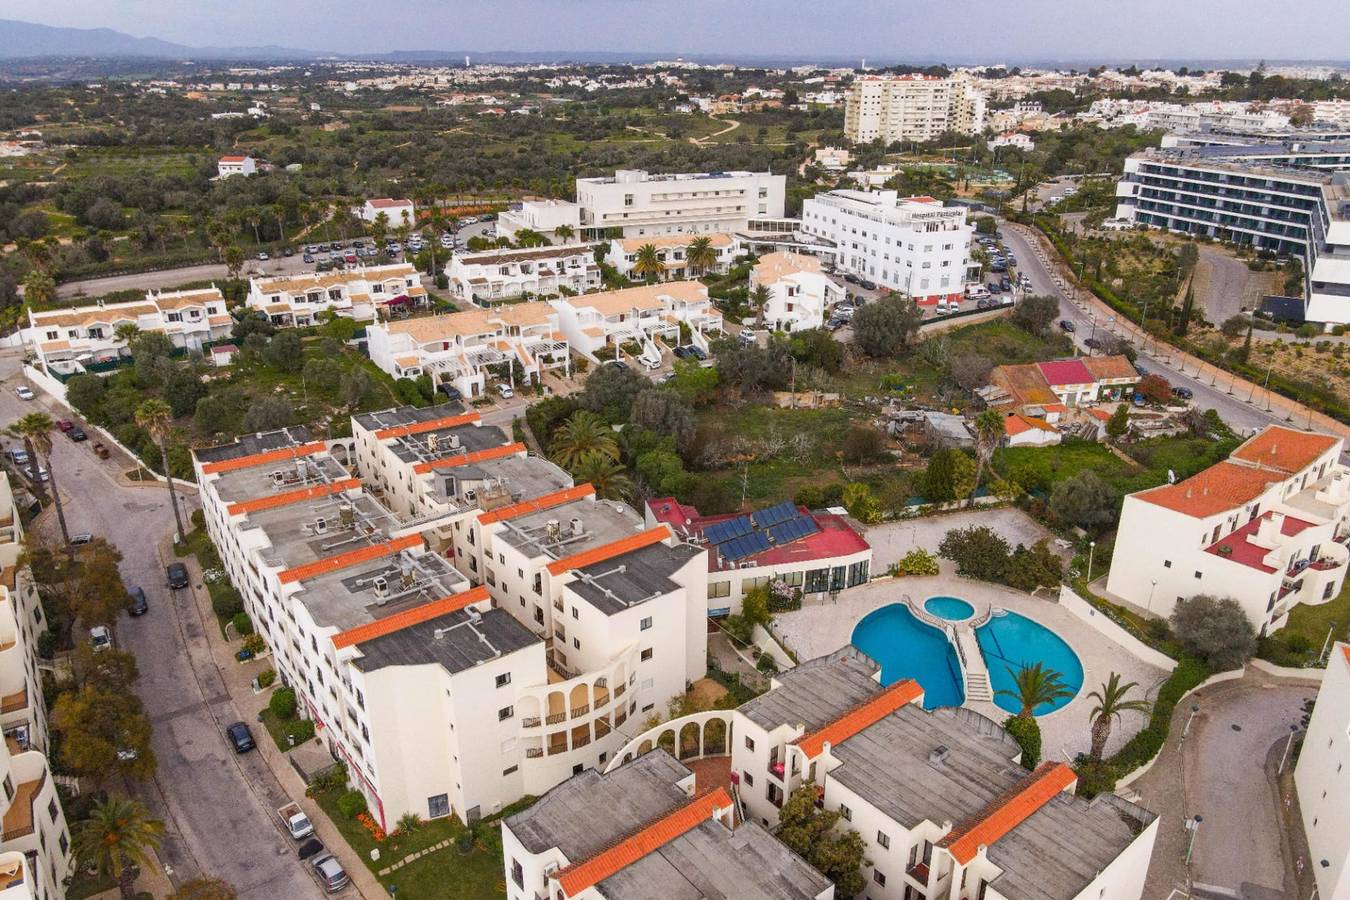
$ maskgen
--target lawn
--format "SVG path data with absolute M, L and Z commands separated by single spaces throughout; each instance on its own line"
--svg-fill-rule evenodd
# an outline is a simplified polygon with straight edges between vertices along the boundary
M 1334 631 L 1333 640 L 1346 640 L 1350 633 L 1350 582 L 1334 600 L 1315 606 L 1304 604 L 1296 605 L 1291 611 L 1286 625 L 1273 635 L 1261 639 L 1258 654 L 1261 658 L 1282 666 L 1297 667 L 1315 665 L 1329 634 Z
M 993 457 L 993 467 L 1002 477 L 1010 478 L 1029 491 L 1048 492 L 1055 483 L 1085 471 L 1091 471 L 1123 495 L 1167 483 L 1169 470 L 1179 481 L 1227 457 L 1236 444 L 1235 439 L 1228 437 L 1216 440 L 1182 436 L 1155 438 L 1125 446 L 1123 450 L 1134 462 L 1127 462 L 1104 445 L 1090 442 L 1067 440 L 1059 445 L 1042 448 L 1020 447 L 999 449 Z
M 314 733 L 314 726 L 313 721 L 298 718 L 286 719 L 279 718 L 270 708 L 265 707 L 260 714 L 260 718 L 277 746 L 283 753 L 288 751 L 312 737 Z M 296 736 L 296 744 L 291 744 L 290 735 Z

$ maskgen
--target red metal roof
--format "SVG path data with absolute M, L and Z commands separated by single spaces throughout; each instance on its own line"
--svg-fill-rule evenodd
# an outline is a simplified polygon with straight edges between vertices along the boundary
M 1078 359 L 1067 359 L 1036 363 L 1037 367 L 1051 386 L 1058 386 L 1074 384 L 1090 384 L 1095 383 L 1097 379 L 1082 361 Z
M 840 516 L 826 513 L 809 513 L 802 510 L 803 514 L 813 518 L 820 530 L 804 538 L 780 546 L 776 546 L 743 560 L 759 566 L 778 565 L 827 559 L 852 555 L 870 549 L 867 541 Z M 713 524 L 738 517 L 743 513 L 702 516 L 694 506 L 683 504 L 672 497 L 650 499 L 646 504 L 656 520 L 670 525 L 677 534 L 701 535 L 704 529 Z M 718 555 L 711 551 L 708 555 L 710 572 L 717 572 Z
M 1270 550 L 1250 542 L 1249 538 L 1257 533 L 1262 522 L 1270 519 L 1273 513 L 1269 511 L 1252 520 L 1207 548 L 1206 552 L 1252 567 L 1268 574 L 1274 573 L 1277 569 L 1264 565 L 1263 560 Z M 1281 535 L 1294 536 L 1315 524 L 1286 514 L 1281 531 Z M 1221 547 L 1230 547 L 1230 553 L 1226 554 L 1220 552 Z

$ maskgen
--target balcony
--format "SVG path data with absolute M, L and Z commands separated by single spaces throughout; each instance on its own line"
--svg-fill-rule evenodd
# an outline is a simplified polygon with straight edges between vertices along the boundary
M 543 748 L 533 747 L 531 748 L 527 748 L 525 755 L 527 759 L 542 758 L 545 754 Z
M 521 727 L 528 728 L 538 727 L 541 723 L 541 718 L 537 716 L 531 716 L 527 717 L 522 717 L 521 722 Z
M 781 781 L 785 776 L 785 765 L 783 761 L 770 759 L 767 768 L 769 773 Z
M 927 887 L 930 876 L 930 871 L 929 866 L 920 860 L 906 869 L 906 875 L 922 886 Z
M 28 705 L 27 686 L 16 692 L 0 697 L 0 714 L 6 714 L 26 709 Z
M 590 712 L 590 704 L 585 704 L 574 708 L 571 711 L 571 718 L 578 718 Z
M 33 780 L 20 783 L 15 786 L 15 796 L 3 818 L 3 834 L 2 838 L 6 842 L 33 834 L 35 820 L 33 806 L 36 798 L 45 784 L 46 774 L 45 766 L 39 777 Z
M 567 713 L 565 711 L 551 714 L 545 717 L 545 724 L 551 725 L 563 723 L 567 718 Z

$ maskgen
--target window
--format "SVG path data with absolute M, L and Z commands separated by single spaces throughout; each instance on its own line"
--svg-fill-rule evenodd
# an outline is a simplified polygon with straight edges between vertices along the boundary
M 1171 568 L 1172 564 L 1171 560 L 1164 560 L 1164 567 L 1167 568 Z
M 503 777 L 508 776 L 518 771 L 518 765 L 514 765 L 502 771 Z
M 581 774 L 584 769 L 584 765 L 579 763 L 573 766 L 572 771 L 573 775 Z
M 653 621 L 652 617 L 646 617 L 640 620 L 640 631 L 649 630 L 652 626 Z
M 839 811 L 843 819 L 847 821 L 851 821 L 851 810 L 844 804 L 842 802 L 839 806 Z
M 1194 574 L 1194 578 L 1198 580 L 1202 578 L 1202 572 L 1197 570 Z
M 752 752 L 755 750 L 755 742 L 752 737 L 747 736 L 745 739 L 745 745 L 746 749 Z
M 886 883 L 886 877 L 881 871 L 874 869 L 873 872 L 873 880 L 879 885 L 884 886 Z
M 577 607 L 573 606 L 571 609 L 571 614 L 573 619 L 579 619 L 579 613 Z
M 580 644 L 578 638 L 574 637 L 573 642 L 574 649 L 580 650 Z
M 499 688 L 509 685 L 511 682 L 511 673 L 507 672 L 496 676 L 495 683 L 496 687 Z
M 428 818 L 434 819 L 447 816 L 449 812 L 448 794 L 439 794 L 428 798 Z
M 513 706 L 507 706 L 499 709 L 498 713 L 499 721 L 503 721 L 512 717 L 514 713 Z
M 640 661 L 650 661 L 653 657 L 653 648 L 648 648 L 641 651 Z
M 742 580 L 742 593 L 746 592 L 767 586 L 770 580 L 770 576 L 761 576 L 763 577 L 746 578 Z
M 730 596 L 730 581 L 720 581 L 718 582 L 710 582 L 708 585 L 708 591 L 707 595 L 709 599 L 725 598 Z
M 883 832 L 878 831 L 876 841 L 878 845 L 884 849 L 889 849 L 890 844 L 889 841 L 889 836 Z
M 743 779 L 747 787 L 753 787 L 754 785 L 753 775 L 747 772 L 742 775 Z
M 511 873 L 513 881 L 517 887 L 523 889 L 523 868 L 519 862 L 513 858 L 511 861 Z

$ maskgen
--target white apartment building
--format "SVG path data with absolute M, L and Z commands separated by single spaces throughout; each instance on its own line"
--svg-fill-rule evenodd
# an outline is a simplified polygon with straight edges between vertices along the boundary
M 907 295 L 922 305 L 935 305 L 940 301 L 960 301 L 971 262 L 969 249 L 974 230 L 963 207 L 944 207 L 940 201 L 928 197 L 902 198 L 893 190 L 872 191 L 836 190 L 817 195 L 804 201 L 801 228 L 805 234 L 832 242 L 837 248 L 835 263 L 838 269 Z
M 733 799 L 725 787 L 701 791 L 692 772 L 664 750 L 656 750 L 606 774 L 588 769 L 551 790 L 528 809 L 507 818 L 502 825 L 503 859 L 508 900 L 531 900 L 542 897 L 571 900 L 640 900 L 656 897 L 757 900 L 832 900 L 834 885 L 756 822 L 738 823 Z
M 611 239 L 605 261 L 613 266 L 623 277 L 641 281 L 645 276 L 635 275 L 633 271 L 640 252 L 648 245 L 654 248 L 663 267 L 659 280 L 681 280 L 698 277 L 709 272 L 725 273 L 741 250 L 741 246 L 733 235 L 720 233 L 694 236 L 673 235 Z M 697 270 L 688 263 L 687 255 L 691 241 L 699 237 L 706 237 L 716 257 L 716 262 L 705 270 Z
M 231 334 L 233 322 L 220 290 L 213 288 L 182 291 L 147 292 L 145 300 L 106 304 L 100 301 L 94 305 L 28 313 L 29 325 L 24 331 L 25 340 L 36 357 L 51 371 L 73 374 L 85 371 L 87 365 L 113 361 L 127 353 L 127 342 L 116 334 L 120 326 L 129 325 L 141 332 L 159 331 L 169 337 L 175 347 L 200 351 L 205 343 L 224 339 Z
M 559 313 L 544 301 L 501 305 L 492 309 L 473 308 L 454 313 L 418 318 L 391 320 L 368 326 L 367 337 L 369 357 L 379 368 L 396 378 L 415 378 L 428 373 L 436 384 L 452 385 L 464 398 L 484 397 L 488 389 L 488 378 L 496 369 L 501 381 L 514 387 L 516 366 L 520 368 L 527 383 L 538 383 L 544 372 L 559 370 L 570 376 L 570 348 L 559 326 Z
M 496 228 L 498 236 L 514 239 L 517 232 L 523 229 L 534 231 L 552 238 L 560 227 L 568 230 L 563 235 L 578 236 L 581 229 L 581 210 L 577 204 L 566 200 L 548 199 L 544 200 L 528 200 L 515 204 L 511 204 L 510 208 L 498 214 Z
M 367 200 L 357 211 L 363 221 L 371 223 L 375 222 L 378 216 L 382 213 L 386 216 L 389 228 L 395 228 L 406 225 L 415 227 L 416 223 L 415 206 L 411 200 L 392 198 L 376 198 Z
M 218 180 L 238 175 L 248 176 L 257 173 L 256 163 L 252 157 L 240 155 L 225 155 L 218 158 Z
M 576 178 L 577 203 L 582 209 L 581 226 L 604 234 L 618 228 L 624 238 L 671 234 L 709 234 L 734 232 L 746 228 L 749 220 L 755 218 L 780 218 L 784 217 L 786 176 L 763 172 L 734 171 L 706 173 L 652 174 L 642 170 L 617 170 L 613 177 Z
M 856 78 L 848 90 L 845 106 L 845 133 L 853 143 L 868 143 L 879 140 L 885 144 L 901 141 L 927 142 L 953 131 L 965 134 L 979 134 L 985 127 L 986 97 L 967 76 L 961 75 L 943 78 L 918 74 L 895 76 L 863 75 Z
M 845 299 L 846 292 L 840 284 L 824 274 L 822 260 L 818 257 L 788 252 L 773 252 L 760 257 L 750 274 L 749 283 L 752 295 L 756 287 L 763 286 L 769 290 L 770 298 L 764 309 L 764 321 L 756 324 L 776 331 L 796 331 L 823 327 L 829 308 Z
M 693 343 L 706 350 L 708 336 L 721 334 L 722 316 L 709 297 L 705 286 L 697 281 L 675 281 L 558 299 L 549 302 L 559 314 L 559 327 L 573 350 L 596 362 L 604 352 L 607 358 L 618 358 L 621 345 L 630 341 L 640 344 L 643 358 L 660 358 L 660 350 L 655 341 L 659 339 L 670 345 L 679 341 L 681 322 L 688 326 Z
M 1320 605 L 1336 597 L 1344 583 L 1350 536 L 1350 470 L 1338 462 L 1343 443 L 1339 438 L 1272 425 L 1244 443 L 1224 461 L 1182 481 L 1125 496 L 1107 586 L 1107 592 L 1155 615 L 1168 617 L 1178 599 L 1203 594 L 1236 600 L 1261 634 L 1282 628 L 1293 605 Z
M 1344 801 L 1344 793 L 1340 788 L 1344 769 L 1350 762 L 1350 645 L 1338 642 L 1333 646 L 1294 773 L 1305 834 L 1310 854 L 1310 866 L 1321 898 L 1337 898 L 1350 895 L 1350 809 Z
M 1031 773 L 1020 767 L 1021 748 L 996 722 L 960 706 L 924 710 L 922 689 L 912 680 L 881 687 L 877 664 L 851 647 L 774 676 L 771 690 L 736 709 L 731 727 L 731 778 L 749 819 L 773 828 L 784 799 L 809 780 L 815 783 L 820 805 L 843 815 L 838 827 L 856 830 L 864 842 L 865 895 L 873 900 L 990 900 L 1140 900 L 1157 829 L 1156 814 L 1116 796 L 1102 793 L 1090 801 L 1074 796 L 1077 776 L 1064 762 L 1046 761 Z
M 401 306 L 422 306 L 427 302 L 427 292 L 422 284 L 420 272 L 409 264 L 389 264 L 322 273 L 314 272 L 266 278 L 251 278 L 246 305 L 264 314 L 277 326 L 305 326 L 319 323 L 319 313 L 326 310 L 357 321 L 372 321 L 382 311 Z
M 562 294 L 564 290 L 581 293 L 598 288 L 601 282 L 600 270 L 594 259 L 592 245 L 579 243 L 561 245 L 455 254 L 446 269 L 452 295 L 457 299 L 484 305 L 493 301 L 518 297 L 523 295 L 544 296 Z
M 22 526 L 7 475 L 0 473 L 0 725 L 4 739 L 0 757 L 0 780 L 5 788 L 0 798 L 0 898 L 7 900 L 62 900 L 66 895 L 65 879 L 73 870 L 69 829 L 46 756 L 49 746 L 41 677 L 37 666 L 36 635 L 47 627 L 37 589 L 27 568 L 19 566 L 24 544 Z

